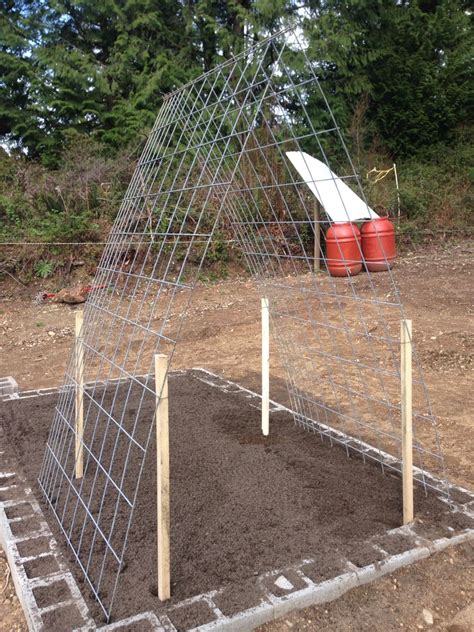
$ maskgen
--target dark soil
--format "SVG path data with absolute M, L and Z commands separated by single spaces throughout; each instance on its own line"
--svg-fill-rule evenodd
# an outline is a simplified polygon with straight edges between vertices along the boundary
M 187 374 L 170 378 L 171 522 L 172 600 L 176 601 L 219 587 L 243 583 L 261 573 L 312 557 L 318 560 L 319 568 L 331 569 L 340 563 L 341 552 L 357 554 L 367 539 L 401 525 L 401 483 L 397 478 L 383 475 L 378 467 L 355 458 L 347 458 L 345 451 L 321 442 L 318 437 L 295 426 L 291 415 L 279 412 L 272 415 L 270 436 L 262 441 L 260 433 L 260 414 L 243 393 L 227 394 Z M 114 620 L 145 610 L 160 610 L 156 592 L 156 517 L 155 450 L 153 445 L 149 451 L 127 549 L 126 567 L 122 572 L 114 607 Z M 45 397 L 7 402 L 0 410 L 0 422 L 38 498 L 42 495 L 35 481 L 42 463 L 43 451 L 57 396 Z M 415 502 L 417 516 L 428 524 L 442 519 L 447 507 L 417 488 Z M 151 397 L 142 410 L 143 420 L 152 418 L 154 403 Z M 51 512 L 45 511 L 60 543 L 64 543 Z M 129 405 L 136 408 L 138 393 L 132 393 Z M 92 613 L 98 614 L 98 608 L 90 601 Z M 83 580 L 79 572 L 75 575 L 84 587 Z M 124 539 L 122 530 L 116 537 Z

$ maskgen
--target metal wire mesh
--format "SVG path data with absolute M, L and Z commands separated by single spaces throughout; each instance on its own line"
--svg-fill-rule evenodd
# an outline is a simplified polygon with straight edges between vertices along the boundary
M 399 322 L 404 313 L 391 272 L 336 278 L 314 271 L 315 256 L 326 265 L 324 246 L 314 253 L 314 197 L 287 159 L 286 151 L 305 151 L 320 159 L 363 197 L 361 185 L 336 122 L 297 32 L 288 30 L 266 40 L 166 97 L 116 218 L 95 276 L 93 290 L 86 305 L 81 340 L 85 381 L 94 384 L 84 392 L 84 477 L 75 480 L 75 399 L 78 350 L 72 354 L 47 443 L 39 483 L 84 576 L 107 618 L 112 610 L 154 421 L 141 415 L 143 404 L 155 397 L 152 369 L 153 355 L 158 351 L 172 357 L 191 296 L 217 226 L 229 225 L 262 294 L 269 298 L 274 338 L 286 371 L 287 384 L 296 423 L 333 441 L 342 441 L 335 428 L 376 447 L 371 457 L 387 468 L 382 449 L 395 456 L 392 467 L 399 468 L 400 420 Z M 415 463 L 426 486 L 424 471 L 445 472 L 436 429 L 420 367 L 416 364 L 414 392 Z M 315 129 L 307 110 L 317 104 L 326 115 L 325 129 Z M 289 62 L 298 56 L 298 70 Z

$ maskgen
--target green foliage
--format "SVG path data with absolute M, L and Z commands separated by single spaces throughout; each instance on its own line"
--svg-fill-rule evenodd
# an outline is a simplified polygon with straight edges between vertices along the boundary
M 0 138 L 8 142 L 17 142 L 20 147 L 35 147 L 34 155 L 38 157 L 42 153 L 44 132 L 40 130 L 39 121 L 44 104 L 41 95 L 41 80 L 32 51 L 32 45 L 40 39 L 43 28 L 44 4 L 41 0 L 6 0 L 0 5 Z
M 461 227 L 472 221 L 472 195 L 469 190 L 473 156 L 467 127 L 473 99 L 472 56 L 473 43 L 472 14 L 464 0 L 311 0 L 303 5 L 293 0 L 132 0 L 126 2 L 82 0 L 5 0 L 0 7 L 0 139 L 11 155 L 0 149 L 0 240 L 69 241 L 100 240 L 107 234 L 143 143 L 164 94 L 297 19 L 308 46 L 306 53 L 329 101 L 340 129 L 348 132 L 347 140 L 358 171 L 363 174 L 374 166 L 390 167 L 395 158 L 399 167 L 402 211 L 409 225 Z M 285 126 L 278 123 L 291 117 L 296 135 L 300 133 L 302 104 L 297 95 L 288 92 L 284 114 L 264 112 L 278 141 L 285 140 Z M 307 86 L 304 105 L 316 130 L 335 126 L 317 86 Z M 322 149 L 336 172 L 342 163 L 341 147 L 330 134 L 301 142 L 305 150 L 319 157 Z M 381 210 L 394 210 L 397 198 L 391 178 L 368 188 L 371 203 Z M 294 52 L 289 44 L 283 59 L 295 83 L 306 79 L 302 55 Z M 210 266 L 225 266 L 228 254 L 225 228 L 209 252 Z M 247 178 L 267 171 L 267 165 L 241 163 Z M 261 115 L 254 133 L 263 143 L 269 133 Z M 44 265 L 60 254 L 37 252 L 35 261 Z M 203 231 L 212 225 L 212 211 L 204 219 Z M 274 174 L 286 167 L 277 162 L 271 166 Z M 268 69 L 273 61 L 270 52 L 262 65 Z M 285 214 L 276 197 L 273 201 L 278 213 Z M 235 121 L 230 116 L 225 123 L 230 131 Z M 165 217 L 160 228 L 166 230 L 168 221 Z
M 472 77 L 472 49 L 474 42 L 469 26 L 469 17 L 450 0 L 436 3 L 412 3 L 409 11 L 398 12 L 384 53 L 374 66 L 371 75 L 372 84 L 378 87 L 378 91 L 373 93 L 373 109 L 379 132 L 392 152 L 399 154 L 412 154 L 437 142 L 451 140 L 457 127 L 467 119 L 469 104 L 473 96 Z
M 61 167 L 53 171 L 19 156 L 0 155 L 0 241 L 32 241 L 46 242 L 69 241 L 95 241 L 101 238 L 109 228 L 133 169 L 129 153 L 125 151 L 114 159 L 101 157 L 99 152 L 100 146 L 95 142 L 73 133 L 61 158 Z
M 2 93 L 0 97 L 0 137 L 26 152 L 29 157 L 40 158 L 46 166 L 55 167 L 71 130 L 96 137 L 111 153 L 145 135 L 153 121 L 164 94 L 243 49 L 247 42 L 257 41 L 271 29 L 280 28 L 287 14 L 294 8 L 294 0 L 231 0 L 227 2 L 210 0 L 130 0 L 126 2 L 86 0 L 71 2 L 67 0 L 5 0 L 0 9 L 0 65 Z
M 473 32 L 471 28 L 472 15 L 462 0 L 312 0 L 303 7 L 294 0 L 161 0 L 128 0 L 125 4 L 111 0 L 53 0 L 6 0 L 0 8 L 0 73 L 0 137 L 54 168 L 71 131 L 94 136 L 110 153 L 143 136 L 152 123 L 163 94 L 286 25 L 290 20 L 299 19 L 308 42 L 308 53 L 341 128 L 348 129 L 359 100 L 368 98 L 368 139 L 379 136 L 394 155 L 411 155 L 437 142 L 450 140 L 461 122 L 467 120 L 473 95 L 472 66 Z M 331 125 L 317 89 L 309 92 L 307 107 L 317 128 Z M 296 79 L 301 74 L 301 57 L 288 52 L 285 61 Z M 297 103 L 289 103 L 287 107 L 297 113 Z
M 310 43 L 310 58 L 315 60 L 314 68 L 329 99 L 339 125 L 348 130 L 356 106 L 364 97 L 368 99 L 367 119 L 370 123 L 368 139 L 380 136 L 393 155 L 412 155 L 438 142 L 451 140 L 457 128 L 467 119 L 473 96 L 473 80 L 472 52 L 474 41 L 471 26 L 471 14 L 464 10 L 464 3 L 458 0 L 362 0 L 352 3 L 342 0 L 326 0 L 313 3 L 304 28 Z M 315 96 L 310 104 L 312 114 L 317 119 L 321 103 Z
M 226 242 L 224 233 L 216 229 L 213 240 L 209 248 L 206 256 L 206 260 L 210 263 L 224 263 L 228 261 L 229 255 Z
M 40 278 L 45 279 L 49 277 L 53 274 L 55 267 L 54 262 L 50 261 L 41 260 L 36 264 L 35 269 L 35 275 Z
M 424 157 L 416 156 L 397 160 L 400 191 L 400 204 L 402 220 L 398 227 L 401 233 L 408 233 L 412 235 L 424 230 L 470 232 L 474 223 L 474 198 L 472 194 L 472 182 L 474 178 L 474 146 L 472 142 L 472 130 L 464 129 L 452 145 L 440 144 L 434 145 Z M 367 178 L 364 187 L 370 205 L 381 214 L 387 213 L 393 217 L 397 215 L 397 194 L 393 172 L 378 182 Z M 360 168 L 363 175 L 375 166 L 380 169 L 389 169 L 393 166 L 390 156 L 378 150 L 361 154 Z
M 131 0 L 126 3 L 118 3 L 113 0 L 71 2 L 64 0 L 49 2 L 30 0 L 21 2 L 8 1 L 2 5 L 0 26 L 4 26 L 0 60 L 3 82 L 7 89 L 0 103 L 1 126 L 0 133 L 27 150 L 29 156 L 42 158 L 46 165 L 54 165 L 59 151 L 64 147 L 65 135 L 70 130 L 96 135 L 109 148 L 123 147 L 139 135 L 152 123 L 162 95 L 187 78 L 189 63 L 185 56 L 181 3 L 176 0 L 168 0 L 158 3 L 151 0 Z
M 412 158 L 403 163 L 403 172 L 400 182 L 400 190 L 402 211 L 409 224 L 427 228 L 446 229 L 458 228 L 464 230 L 473 226 L 474 212 L 474 199 L 472 193 L 472 183 L 474 176 L 474 148 L 468 138 L 450 147 L 439 144 L 433 147 L 425 162 L 417 158 Z

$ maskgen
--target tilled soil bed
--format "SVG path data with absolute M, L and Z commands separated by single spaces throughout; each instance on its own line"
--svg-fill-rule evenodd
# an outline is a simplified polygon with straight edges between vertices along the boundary
M 343 556 L 357 563 L 367 540 L 401 524 L 402 516 L 401 481 L 394 476 L 384 475 L 379 467 L 356 458 L 348 458 L 344 449 L 321 441 L 319 436 L 295 426 L 292 416 L 284 411 L 272 413 L 270 436 L 263 439 L 260 429 L 260 413 L 244 392 L 226 393 L 201 381 L 193 372 L 170 377 L 171 539 L 172 601 L 177 602 L 185 598 L 227 585 L 242 585 L 242 604 L 232 604 L 233 609 L 247 606 L 249 601 L 245 586 L 259 574 L 310 558 L 317 559 L 313 574 L 317 578 L 336 574 Z M 146 610 L 160 610 L 156 589 L 156 489 L 155 448 L 153 440 L 147 458 L 135 514 L 129 537 L 125 567 L 121 574 L 113 615 L 115 620 Z M 62 546 L 64 540 L 36 482 L 57 397 L 51 395 L 2 403 L 0 410 L 0 425 L 38 499 L 42 502 L 45 515 Z M 446 524 L 453 519 L 447 515 L 447 506 L 432 495 L 416 488 L 415 505 L 418 519 L 425 524 Z M 82 576 L 71 560 L 71 567 L 90 604 L 92 613 L 99 617 L 99 610 L 88 593 Z M 142 409 L 143 421 L 153 418 L 154 400 L 148 396 Z M 136 408 L 141 392 L 131 392 L 128 405 Z M 124 531 L 115 535 L 123 539 Z M 65 555 L 71 558 L 64 544 Z

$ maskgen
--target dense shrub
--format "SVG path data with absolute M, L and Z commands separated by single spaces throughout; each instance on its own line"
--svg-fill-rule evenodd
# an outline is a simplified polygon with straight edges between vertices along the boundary
M 69 242 L 100 241 L 106 239 L 133 170 L 136 156 L 141 147 L 122 152 L 114 158 L 103 156 L 96 142 L 86 137 L 75 134 L 70 137 L 59 168 L 52 170 L 22 157 L 10 156 L 4 152 L 0 156 L 0 241 Z M 400 188 L 401 220 L 398 233 L 418 238 L 426 229 L 447 231 L 455 230 L 468 232 L 472 225 L 473 197 L 470 187 L 474 173 L 472 144 L 466 128 L 455 144 L 434 146 L 422 155 L 397 160 Z M 381 214 L 397 215 L 397 196 L 393 173 L 376 183 L 367 173 L 374 167 L 387 169 L 393 165 L 392 157 L 380 146 L 372 143 L 368 149 L 362 141 L 357 148 L 352 138 L 351 143 L 357 168 L 364 182 L 369 204 Z M 88 250 L 46 246 L 42 247 L 9 250 L 15 270 L 45 278 L 64 270 L 67 261 L 75 254 L 87 259 Z M 208 253 L 209 270 L 217 269 L 220 275 L 225 272 L 230 262 L 229 240 L 232 236 L 231 228 L 222 224 Z M 90 255 L 91 272 L 101 250 L 99 245 Z M 213 223 L 212 210 L 204 220 L 205 228 L 210 230 Z M 365 138 L 362 124 L 355 136 Z M 0 262 L 4 261 L 7 250 L 0 251 Z M 175 255 L 179 259 L 182 253 L 178 250 Z M 313 239 L 310 233 L 305 239 Z
M 106 235 L 133 169 L 133 158 L 125 151 L 114 159 L 102 157 L 98 144 L 86 137 L 74 134 L 62 156 L 61 166 L 53 171 L 20 156 L 9 156 L 4 152 L 0 158 L 0 241 L 25 241 L 29 240 L 43 242 L 72 241 L 90 241 L 99 240 Z

